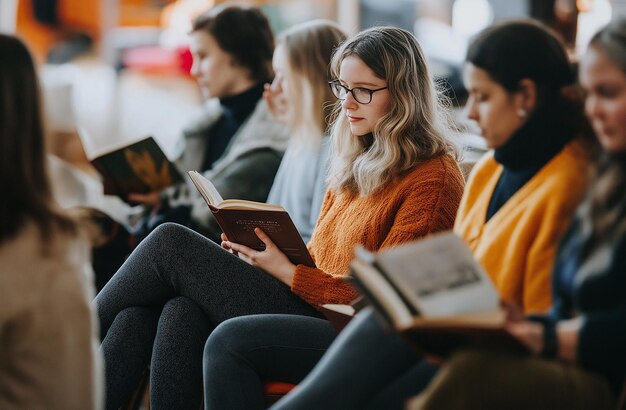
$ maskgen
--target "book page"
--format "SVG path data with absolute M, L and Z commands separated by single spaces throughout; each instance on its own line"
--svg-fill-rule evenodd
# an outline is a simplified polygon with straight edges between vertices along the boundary
M 223 200 L 221 196 L 213 184 L 206 178 L 196 171 L 189 171 L 188 174 L 192 181 L 203 197 L 208 204 L 217 207 Z
M 456 315 L 462 313 L 499 310 L 499 296 L 489 277 L 475 260 L 469 248 L 461 238 L 451 232 L 431 236 L 419 241 L 386 251 L 378 256 L 377 263 L 403 294 L 425 318 Z
M 352 271 L 358 286 L 369 300 L 391 320 L 393 326 L 399 329 L 408 327 L 413 321 L 413 316 L 398 294 L 380 272 L 371 264 L 356 259 L 351 262 Z

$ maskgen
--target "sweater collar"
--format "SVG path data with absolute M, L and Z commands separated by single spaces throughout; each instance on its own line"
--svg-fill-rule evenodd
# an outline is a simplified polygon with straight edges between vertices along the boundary
M 242 123 L 254 109 L 256 105 L 262 96 L 264 88 L 263 82 L 256 84 L 249 89 L 239 94 L 222 98 L 220 99 L 220 103 L 225 112 L 229 112 L 234 118 L 237 123 Z
M 562 110 L 558 104 L 546 104 L 542 107 L 537 108 L 529 117 L 527 121 L 519 128 L 503 146 L 495 150 L 494 159 L 508 169 L 517 171 L 541 166 L 546 163 L 560 151 L 575 135 L 575 130 L 565 121 L 560 120 L 563 116 Z

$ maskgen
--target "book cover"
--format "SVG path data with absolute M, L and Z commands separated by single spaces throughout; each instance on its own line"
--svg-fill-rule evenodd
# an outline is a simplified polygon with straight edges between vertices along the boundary
M 444 356 L 461 347 L 488 348 L 500 348 L 509 350 L 526 351 L 525 347 L 505 330 L 505 312 L 499 307 L 499 296 L 489 277 L 475 260 L 464 241 L 452 232 L 446 232 L 376 254 L 369 253 L 363 249 L 357 249 L 351 266 L 354 282 L 385 322 L 408 339 L 420 350 L 426 353 Z
M 354 317 L 356 311 L 354 307 L 350 305 L 336 304 L 324 304 L 320 306 L 320 310 L 338 333 L 343 330 Z
M 161 190 L 175 184 L 183 181 L 183 177 L 176 168 L 167 158 L 155 140 L 151 136 L 129 145 L 115 149 L 89 160 L 103 177 L 104 193 L 118 196 L 125 200 L 129 193 L 146 193 Z
M 209 207 L 220 227 L 230 241 L 241 244 L 260 251 L 264 250 L 265 246 L 254 232 L 254 228 L 260 228 L 269 236 L 272 241 L 289 259 L 292 263 L 315 267 L 315 264 L 306 246 L 295 225 L 286 210 L 279 205 L 275 205 L 243 200 L 231 199 L 223 200 L 211 182 L 195 171 L 190 171 L 189 176 Z

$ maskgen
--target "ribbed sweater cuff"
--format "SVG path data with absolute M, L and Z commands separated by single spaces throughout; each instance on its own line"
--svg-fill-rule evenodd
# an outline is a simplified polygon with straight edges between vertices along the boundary
M 323 299 L 324 291 L 324 285 L 320 280 L 320 273 L 318 269 L 309 267 L 301 264 L 296 266 L 291 288 L 293 292 L 310 304 L 316 307 L 320 304 Z

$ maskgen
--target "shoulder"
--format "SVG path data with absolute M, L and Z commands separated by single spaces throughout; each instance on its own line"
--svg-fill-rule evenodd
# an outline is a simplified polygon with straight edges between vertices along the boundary
M 14 238 L 0 245 L 0 258 L 16 268 L 23 267 L 31 267 L 38 263 L 43 264 L 63 264 L 76 266 L 88 261 L 89 247 L 89 242 L 84 232 L 71 233 L 60 229 L 53 226 L 49 238 L 44 238 L 39 228 L 35 223 L 29 222 Z M 1 265 L 6 266 L 6 262 Z
M 203 103 L 202 107 L 198 111 L 197 113 L 184 128 L 183 133 L 185 137 L 192 137 L 201 135 L 214 125 L 218 119 L 222 116 L 223 110 L 218 99 L 212 98 Z
M 255 128 L 260 127 L 262 128 L 258 131 L 262 131 L 266 129 L 271 130 L 278 130 L 286 132 L 286 127 L 275 119 L 270 112 L 265 101 L 262 98 L 256 105 L 245 125 L 253 125 Z
M 75 296 L 88 301 L 93 295 L 93 282 L 90 260 L 89 244 L 82 234 L 72 235 L 57 229 L 52 232 L 50 238 L 46 240 L 41 235 L 39 228 L 33 223 L 28 223 L 16 237 L 0 245 L 0 289 L 9 291 L 2 299 L 16 309 L 20 306 L 39 305 L 50 292 L 60 293 L 59 297 Z M 18 299 L 10 297 L 15 294 Z
M 401 185 L 413 185 L 421 183 L 432 183 L 437 182 L 449 186 L 463 187 L 464 183 L 463 177 L 459 166 L 456 160 L 451 156 L 447 154 L 430 159 L 415 166 L 401 178 Z
M 544 172 L 537 176 L 542 179 L 542 189 L 545 191 L 560 192 L 566 195 L 571 195 L 586 190 L 591 177 L 591 171 L 593 163 L 589 154 L 585 151 L 584 146 L 580 141 L 576 140 L 570 143 L 545 166 Z
M 275 164 L 280 164 L 283 154 L 283 153 L 274 149 L 271 147 L 258 147 L 243 153 L 236 158 L 228 167 L 232 169 L 239 168 L 252 168 Z
M 264 146 L 269 147 L 280 151 L 284 151 L 287 145 L 289 136 L 287 127 L 274 119 L 266 105 L 265 101 L 260 99 L 255 108 L 246 121 L 242 124 L 235 137 L 242 150 Z
M 493 151 L 489 151 L 480 158 L 474 166 L 469 174 L 468 179 L 468 185 L 481 184 L 485 182 L 494 176 L 501 169 L 501 165 L 495 161 Z

